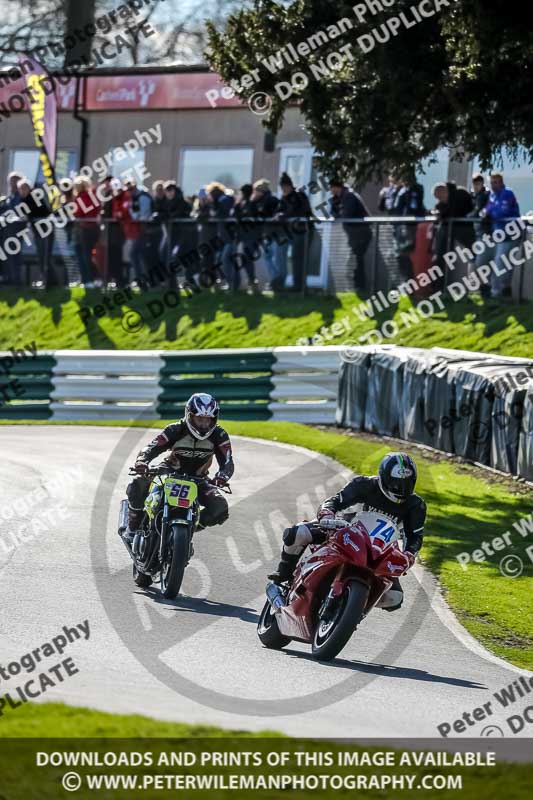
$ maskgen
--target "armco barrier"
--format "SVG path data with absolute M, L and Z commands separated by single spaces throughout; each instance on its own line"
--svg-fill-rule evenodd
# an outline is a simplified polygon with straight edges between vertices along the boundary
M 533 360 L 436 348 L 429 350 L 388 346 L 351 348 L 340 368 L 338 409 L 336 420 L 339 425 L 390 436 L 395 436 L 426 445 L 529 480 L 533 478 Z
M 25 393 L 19 399 L 0 404 L 0 419 L 52 418 L 58 420 L 116 420 L 177 418 L 182 415 L 184 402 L 195 391 L 209 391 L 221 400 L 223 418 L 247 420 L 281 420 L 320 424 L 337 424 L 421 443 L 533 481 L 533 360 L 437 348 L 427 349 L 384 346 L 355 347 L 269 348 L 192 351 L 59 351 L 41 354 L 16 366 L 0 379 L 0 388 L 17 377 Z
M 208 391 L 221 401 L 223 417 L 227 419 L 254 420 L 271 419 L 330 424 L 335 421 L 339 359 L 338 348 L 314 348 L 308 351 L 296 347 L 192 351 L 56 351 L 39 357 L 43 364 L 47 364 L 47 380 L 39 379 L 40 400 L 39 415 L 57 420 L 115 420 L 177 418 L 182 415 L 184 403 L 193 392 Z M 23 403 L 11 402 L 0 408 L 0 418 L 27 419 L 37 414 L 33 407 Z
M 52 374 L 55 363 L 54 356 L 41 354 L 33 358 L 28 358 L 15 364 L 0 376 L 0 419 L 46 419 L 51 416 L 51 412 L 49 400 L 52 389 Z M 9 359 L 10 353 L 0 353 L 0 359 Z M 12 400 L 16 392 L 17 400 Z

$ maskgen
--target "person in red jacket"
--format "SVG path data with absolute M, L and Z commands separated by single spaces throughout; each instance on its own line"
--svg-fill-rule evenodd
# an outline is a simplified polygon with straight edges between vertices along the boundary
M 100 213 L 100 204 L 91 189 L 90 183 L 80 176 L 74 183 L 74 200 L 76 204 L 74 215 L 76 220 L 74 231 L 74 248 L 78 261 L 82 283 L 87 288 L 94 288 L 94 273 L 92 259 L 92 252 L 99 238 L 99 228 L 97 220 Z
M 126 193 L 119 179 L 109 176 L 104 179 L 105 194 L 109 199 L 105 201 L 102 207 L 102 221 L 106 227 L 107 241 L 107 278 L 114 282 L 117 288 L 123 288 L 126 284 L 125 268 L 123 256 L 125 237 L 122 221 L 124 201 Z

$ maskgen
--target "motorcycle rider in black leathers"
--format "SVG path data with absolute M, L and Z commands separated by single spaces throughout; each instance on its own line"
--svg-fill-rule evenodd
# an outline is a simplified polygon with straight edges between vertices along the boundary
M 278 570 L 267 577 L 277 584 L 291 581 L 299 559 L 308 544 L 322 544 L 329 534 L 320 529 L 320 521 L 335 516 L 336 512 L 358 505 L 362 506 L 362 510 L 378 512 L 388 517 L 405 532 L 405 553 L 409 560 L 409 568 L 413 565 L 423 542 L 423 532 L 426 515 L 426 504 L 414 491 L 417 475 L 416 465 L 412 458 L 405 453 L 395 452 L 386 455 L 381 463 L 376 477 L 355 476 L 339 493 L 323 502 L 317 514 L 317 524 L 300 524 L 286 529 L 283 534 L 284 544 Z M 389 596 L 393 601 L 382 607 L 389 611 L 399 609 L 403 601 L 403 591 L 398 579 L 394 577 Z
M 139 452 L 135 464 L 139 477 L 134 478 L 127 488 L 127 495 L 129 503 L 128 526 L 123 535 L 131 543 L 142 522 L 144 511 L 144 503 L 149 491 L 150 480 L 145 476 L 153 459 L 167 451 L 171 451 L 163 463 L 174 469 L 181 469 L 188 474 L 207 477 L 214 457 L 217 461 L 219 469 L 212 484 L 202 484 L 198 486 L 201 508 L 198 529 L 224 523 L 229 516 L 227 500 L 216 488 L 227 484 L 234 472 L 231 443 L 227 432 L 218 425 L 219 405 L 211 395 L 199 393 L 193 395 L 187 402 L 183 419 L 166 427 L 157 437 Z

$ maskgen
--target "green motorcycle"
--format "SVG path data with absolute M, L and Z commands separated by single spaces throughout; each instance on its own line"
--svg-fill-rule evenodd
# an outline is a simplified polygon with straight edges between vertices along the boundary
M 200 509 L 198 486 L 210 482 L 207 478 L 189 475 L 161 464 L 146 473 L 151 482 L 144 506 L 144 516 L 140 530 L 131 545 L 121 536 L 127 525 L 127 500 L 122 501 L 119 519 L 119 532 L 133 561 L 133 576 L 137 586 L 146 588 L 158 579 L 162 596 L 172 600 L 179 594 L 186 567 L 193 554 L 193 536 L 198 524 Z M 131 468 L 129 474 L 134 475 L 139 474 Z M 231 493 L 228 485 L 224 490 Z

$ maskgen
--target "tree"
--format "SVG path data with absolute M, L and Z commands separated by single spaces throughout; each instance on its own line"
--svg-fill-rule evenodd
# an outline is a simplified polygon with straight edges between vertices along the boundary
M 93 35 L 85 34 L 85 28 L 89 25 L 94 25 L 95 17 L 95 0 L 83 0 L 83 3 L 78 0 L 65 0 L 65 15 L 66 19 L 65 32 L 65 42 L 67 43 L 64 61 L 64 66 L 67 68 L 72 64 L 91 60 L 91 51 Z M 69 38 L 74 41 L 73 47 L 68 45 Z M 76 31 L 82 31 L 82 36 L 76 36 Z
M 64 41 L 69 45 L 64 56 L 47 53 L 41 58 L 45 66 L 52 69 L 68 66 L 76 61 L 91 62 L 91 49 L 99 49 L 107 42 L 111 42 L 131 24 L 139 25 L 148 22 L 153 28 L 156 34 L 146 39 L 141 36 L 135 41 L 129 38 L 130 45 L 108 66 L 195 64 L 204 62 L 203 53 L 207 45 L 205 18 L 209 16 L 217 28 L 222 28 L 231 12 L 250 5 L 251 0 L 160 0 L 153 0 L 135 15 L 132 11 L 129 21 L 117 14 L 119 24 L 112 25 L 112 29 L 97 25 L 94 37 L 83 33 L 83 38 L 74 35 L 76 30 L 85 31 L 86 26 L 127 5 L 126 0 L 15 0 L 0 0 L 0 62 L 14 64 L 18 54 L 49 44 L 59 45 Z
M 503 0 L 430 0 L 424 4 L 399 0 L 392 6 L 324 0 L 297 0 L 288 5 L 270 0 L 255 0 L 253 8 L 231 16 L 223 33 L 209 27 L 210 62 L 228 84 L 232 81 L 245 101 L 261 90 L 271 96 L 272 109 L 264 124 L 276 132 L 280 128 L 287 107 L 297 99 L 311 139 L 320 155 L 321 169 L 328 174 L 352 175 L 360 183 L 393 167 L 410 173 L 415 165 L 442 146 L 454 147 L 458 157 L 477 154 L 486 168 L 503 147 L 515 158 L 523 147 L 530 162 L 533 157 L 533 107 L 530 100 L 533 63 L 533 33 L 528 30 L 519 7 Z M 429 7 L 437 12 L 417 22 L 412 8 Z M 260 80 L 241 85 L 241 78 L 255 69 Z M 303 54 L 292 64 L 287 61 L 288 46 Z M 300 87 L 287 97 L 291 80 Z

